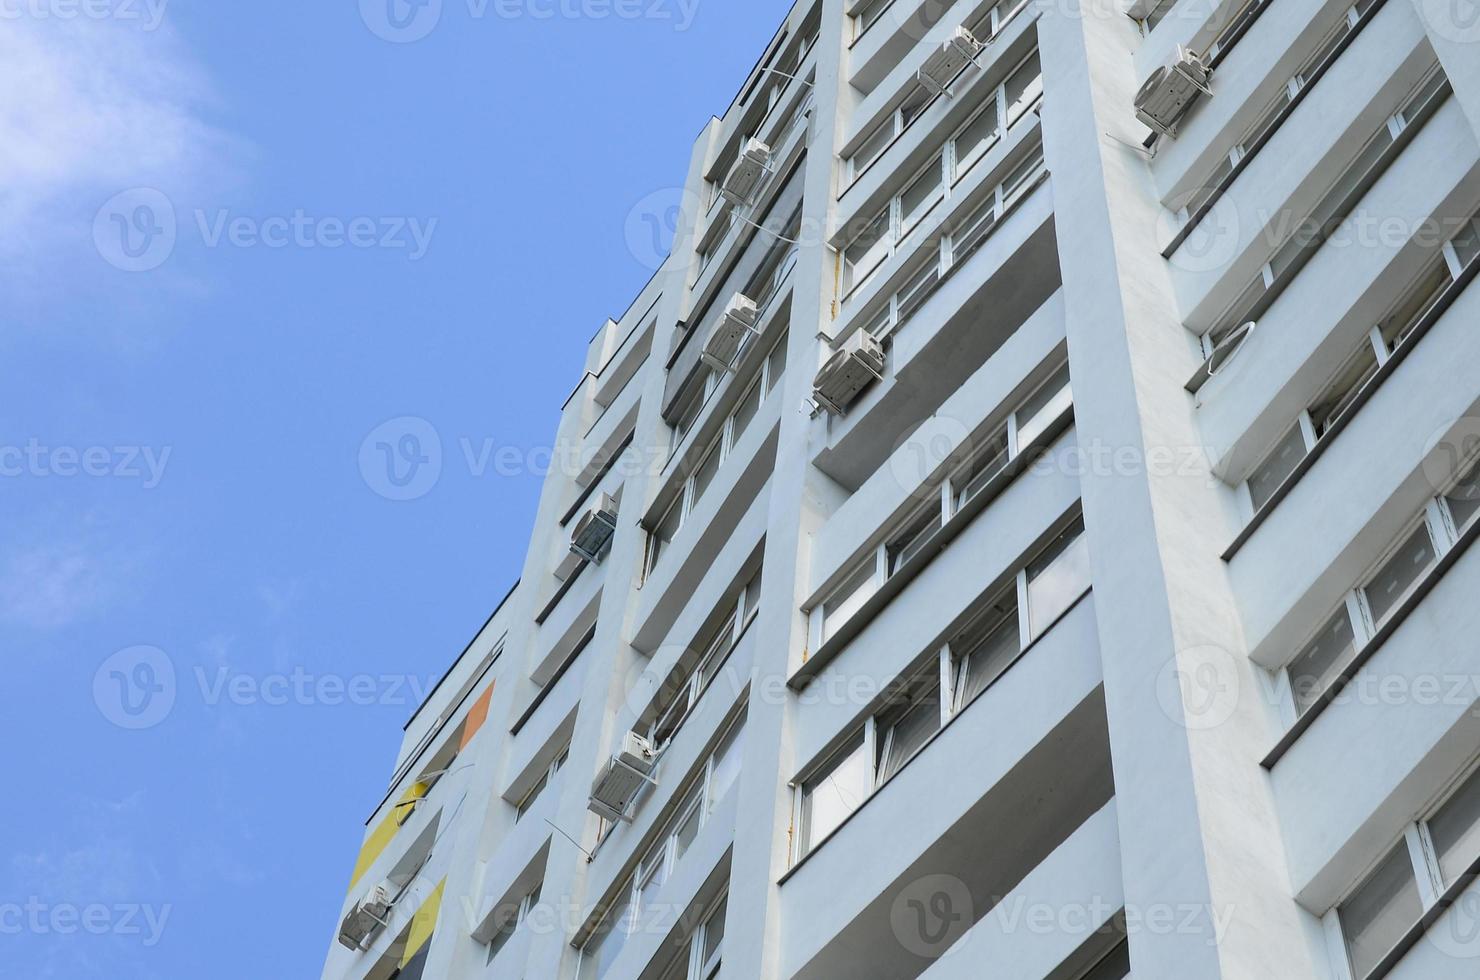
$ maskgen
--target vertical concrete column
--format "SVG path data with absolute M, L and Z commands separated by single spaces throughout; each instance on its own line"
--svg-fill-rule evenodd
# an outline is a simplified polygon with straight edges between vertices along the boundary
M 1275 714 L 1261 695 L 1261 672 L 1247 659 L 1239 615 L 1219 553 L 1236 532 L 1233 492 L 1209 474 L 1193 400 L 1182 387 L 1201 361 L 1196 342 L 1179 320 L 1168 267 L 1154 243 L 1160 209 L 1147 159 L 1133 147 L 1146 134 L 1133 117 L 1139 30 L 1113 0 L 1063 0 L 1043 6 L 1040 27 L 1046 94 L 1043 114 L 1047 163 L 1052 175 L 1080 448 L 1088 462 L 1082 495 L 1090 543 L 1135 976 L 1193 979 L 1327 976 L 1320 922 L 1291 901 L 1278 820 L 1260 758 L 1278 736 Z
M 805 597 L 810 535 L 836 504 L 821 485 L 831 482 L 809 465 L 809 441 L 815 424 L 802 409 L 821 359 L 820 334 L 831 313 L 836 255 L 827 244 L 835 208 L 836 145 L 846 122 L 838 108 L 845 87 L 844 0 L 823 0 L 815 90 L 807 153 L 800 253 L 793 274 L 794 285 L 776 462 L 771 483 L 763 584 L 755 629 L 757 637 L 737 812 L 722 980 L 774 980 L 779 977 L 780 938 L 787 926 L 780 909 L 778 881 L 788 866 L 791 814 L 790 780 L 794 764 L 791 734 L 795 705 L 784 680 L 800 659 L 808 631 L 799 607 Z
M 1480 136 L 1480 0 L 1410 0 L 1415 6 L 1431 44 L 1435 50 L 1473 130 Z

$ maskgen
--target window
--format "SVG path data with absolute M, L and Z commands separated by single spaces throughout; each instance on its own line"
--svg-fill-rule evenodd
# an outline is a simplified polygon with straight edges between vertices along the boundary
M 1041 67 L 1036 49 L 1015 67 L 1006 80 L 984 99 L 985 106 L 947 141 L 928 165 L 863 226 L 844 248 L 844 273 L 840 294 L 847 297 L 864 284 L 888 257 L 896 254 L 906 237 L 937 204 L 951 196 L 952 188 L 1042 97 Z M 872 158 L 860 165 L 863 152 L 880 153 L 907 124 L 897 114 L 869 136 L 861 150 L 849 161 L 850 171 L 860 172 Z M 890 134 L 888 140 L 881 139 L 884 133 Z
M 1307 410 L 1298 415 L 1295 425 L 1248 477 L 1247 489 L 1251 511 L 1258 513 L 1294 474 L 1301 461 L 1335 430 L 1337 426 L 1379 376 L 1382 369 L 1410 341 L 1419 323 L 1465 270 L 1476 254 L 1469 252 L 1469 260 L 1463 258 L 1468 248 L 1462 240 L 1474 227 L 1479 217 L 1468 220 L 1459 234 L 1442 248 L 1440 257 L 1433 262 L 1405 289 L 1397 303 L 1372 327 Z
M 1090 573 L 1088 544 L 1081 518 L 1064 531 L 1026 570 L 1026 603 L 1029 641 L 1035 639 L 1050 627 L 1090 588 Z
M 1349 977 L 1364 980 L 1427 915 L 1437 920 L 1436 910 L 1467 885 L 1480 854 L 1480 772 L 1473 762 L 1420 819 L 1406 827 L 1401 841 L 1327 917 L 1328 926 L 1338 929 L 1348 956 Z
M 1473 523 L 1476 485 L 1480 485 L 1480 462 L 1476 462 L 1460 476 L 1451 490 L 1431 500 L 1414 526 L 1410 526 L 1394 545 L 1344 598 L 1341 607 L 1333 613 L 1313 639 L 1294 657 L 1285 672 L 1297 716 L 1309 710 L 1377 637 L 1424 581 L 1433 574 L 1440 559 L 1458 545 L 1461 533 Z
M 896 773 L 941 729 L 942 723 L 940 675 L 937 666 L 932 664 L 909 684 L 890 707 L 876 719 L 876 780 L 881 783 Z
M 722 962 L 722 948 L 728 899 L 723 898 L 706 913 L 700 925 L 685 943 L 683 948 L 662 974 L 662 980 L 712 980 L 718 975 Z
M 940 242 L 918 258 L 920 265 L 901 287 L 890 295 L 877 313 L 868 318 L 862 329 L 881 337 L 902 325 L 953 269 L 965 262 L 987 239 L 1006 215 L 1031 188 L 1045 169 L 1041 144 L 1035 143 L 1004 180 L 987 193 L 984 200 L 964 217 L 949 221 Z M 845 288 L 854 290 L 861 281 L 848 280 L 845 274 Z
M 1480 770 L 1471 774 L 1427 822 L 1427 833 L 1431 843 L 1440 883 L 1447 887 L 1461 881 L 1480 857 Z
M 1302 713 L 1328 688 L 1356 652 L 1356 641 L 1349 613 L 1344 609 L 1334 616 L 1298 656 L 1290 667 L 1290 680 L 1297 710 Z
M 530 917 L 536 911 L 540 898 L 542 887 L 542 883 L 535 885 L 531 892 L 525 895 L 518 903 L 516 907 L 503 916 L 504 920 L 498 927 L 488 945 L 487 963 L 491 964 L 513 935 Z
M 1089 588 L 1082 519 L 1077 519 L 1036 558 L 1014 576 L 1014 587 L 983 600 L 960 629 L 913 673 L 892 688 L 862 728 L 849 734 L 838 749 L 798 784 L 795 823 L 799 830 L 794 857 L 797 861 L 839 827 L 869 796 L 895 775 L 953 719 L 1012 668 L 1032 641 Z M 1029 607 L 1037 600 L 1043 621 L 1032 625 L 1018 611 Z
M 804 853 L 835 831 L 864 801 L 873 790 L 873 776 L 863 734 L 860 730 L 817 774 L 803 783 L 801 793 L 800 841 Z
M 865 33 L 880 20 L 885 12 L 895 0 L 862 0 L 851 8 L 850 15 L 853 20 L 855 41 Z
M 1379 628 L 1387 622 L 1393 612 L 1435 564 L 1436 550 L 1428 526 L 1421 526 L 1411 534 L 1362 590 L 1374 627 Z
M 1141 20 L 1143 32 L 1148 33 L 1153 30 L 1162 21 L 1175 5 L 1178 0 L 1154 0 Z
M 655 707 L 657 714 L 648 731 L 649 742 L 659 751 L 664 749 L 687 718 L 713 679 L 719 672 L 742 634 L 756 614 L 762 576 L 758 569 L 754 576 L 720 607 L 691 651 L 692 656 L 686 654 L 665 684 L 665 690 Z
M 857 150 L 846 161 L 847 175 L 850 182 L 857 179 L 919 116 L 933 100 L 933 95 L 916 81 L 911 81 L 897 107 L 869 133 Z
M 1317 204 L 1311 213 L 1274 252 L 1254 280 L 1204 337 L 1204 353 L 1210 358 L 1218 344 L 1244 323 L 1259 316 L 1283 290 L 1302 266 L 1336 229 L 1358 202 L 1357 192 L 1377 179 L 1396 158 L 1398 137 L 1414 125 L 1421 125 L 1450 93 L 1448 79 L 1437 67 L 1420 86 L 1406 97 L 1398 109 L 1363 147 Z
M 655 524 L 649 528 L 645 572 L 649 574 L 656 568 L 662 555 L 684 524 L 758 411 L 760 405 L 774 388 L 785 366 L 785 352 L 788 336 L 784 331 L 751 379 L 751 385 L 723 423 L 719 434 L 691 468 L 672 501 Z M 696 405 L 684 431 L 693 424 L 707 398 L 707 394 Z M 675 437 L 675 450 L 682 441 L 682 434 Z M 711 394 L 715 386 L 705 386 Z
M 948 645 L 952 660 L 951 666 L 954 678 L 954 710 L 960 711 L 999 679 L 1016 660 L 1023 649 L 1015 589 L 986 603 L 985 608 Z
M 745 720 L 743 716 L 732 724 L 716 750 L 706 761 L 664 827 L 631 876 L 619 891 L 619 899 L 582 948 L 579 974 L 580 980 L 599 980 L 619 954 L 627 936 L 638 928 L 639 923 L 651 924 L 652 917 L 663 909 L 656 899 L 662 887 L 695 840 L 719 801 L 723 799 L 738 775 Z
M 1225 191 L 1228 183 L 1262 147 L 1263 143 L 1284 120 L 1304 91 L 1318 80 L 1330 66 L 1336 48 L 1354 31 L 1364 26 L 1362 17 L 1376 0 L 1361 0 L 1356 5 L 1348 8 L 1339 21 L 1292 77 L 1288 79 L 1257 119 L 1240 137 L 1201 183 L 1201 188 L 1180 211 L 1185 231 L 1190 231 Z M 1225 55 L 1235 37 L 1250 23 L 1262 13 L 1272 0 L 1251 0 L 1236 13 L 1211 45 L 1206 56 L 1211 61 Z
M 877 561 L 871 560 L 858 568 L 832 596 L 821 605 L 822 637 L 824 641 L 836 633 L 838 627 L 852 617 L 877 590 Z
M 569 746 L 566 746 L 540 776 L 534 786 L 526 793 L 517 806 L 515 819 L 516 823 L 520 820 L 530 811 L 568 759 Z
M 1114 949 L 1082 976 L 1081 980 L 1127 980 L 1131 975 L 1131 967 L 1128 942 L 1122 940 Z
M 1353 977 L 1365 978 L 1381 961 L 1424 912 L 1413 867 L 1406 845 L 1400 844 L 1339 909 L 1339 920 Z
M 918 493 L 930 499 L 884 537 L 884 542 L 872 551 L 820 605 L 811 610 L 813 649 L 829 640 L 887 581 L 928 550 L 942 528 L 982 492 L 1014 460 L 1026 452 L 1072 409 L 1072 391 L 1067 363 L 1027 396 L 952 475 L 939 484 L 922 487 Z
M 996 38 L 1015 17 L 1029 6 L 1031 0 L 1000 0 L 992 8 L 970 27 L 971 32 L 979 41 L 988 42 Z

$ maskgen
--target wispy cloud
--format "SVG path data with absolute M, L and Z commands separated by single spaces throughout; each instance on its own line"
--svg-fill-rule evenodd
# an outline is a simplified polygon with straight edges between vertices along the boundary
M 7 85 L 0 86 L 0 259 L 4 259 L 3 283 L 13 294 L 22 289 L 30 301 L 56 288 L 59 268 L 69 273 L 64 283 L 91 269 L 100 279 L 107 270 L 84 252 L 92 248 L 92 220 L 105 200 L 136 186 L 155 188 L 168 195 L 190 195 L 230 177 L 231 161 L 240 155 L 241 142 L 205 118 L 217 100 L 208 79 L 166 17 L 156 29 L 148 29 L 149 19 L 79 17 L 70 19 L 24 15 L 6 19 L 0 35 L 0 63 L 6 66 Z
M 38 546 L 7 555 L 0 566 L 0 621 L 39 630 L 61 628 L 104 608 L 113 597 L 119 580 L 116 559 L 73 544 L 52 544 Z

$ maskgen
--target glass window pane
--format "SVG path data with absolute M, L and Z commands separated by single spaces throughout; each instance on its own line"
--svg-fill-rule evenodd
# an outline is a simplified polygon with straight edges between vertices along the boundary
M 1196 189 L 1188 199 L 1185 205 L 1189 215 L 1195 214 L 1214 197 L 1222 183 L 1231 174 L 1234 165 L 1231 155 L 1224 155 L 1214 169 L 1204 180 L 1202 186 Z
M 876 780 L 881 783 L 900 770 L 941 727 L 939 668 L 933 663 L 923 676 L 913 685 L 904 702 L 893 706 L 879 717 L 880 757 Z
M 862 804 L 872 789 L 872 766 L 864 750 L 863 733 L 859 732 L 822 772 L 803 785 L 802 850 L 808 851 L 833 831 L 855 810 Z
M 1367 585 L 1364 589 L 1374 622 L 1380 628 L 1434 564 L 1436 559 L 1435 550 L 1426 526 L 1419 526 Z
M 1469 777 L 1456 792 L 1429 821 L 1428 826 L 1445 884 L 1452 884 L 1465 875 L 1480 855 L 1480 771 Z
M 705 925 L 705 933 L 703 951 L 703 965 L 712 968 L 718 964 L 712 962 L 721 948 L 725 932 L 727 905 L 727 901 L 721 903 L 710 916 Z
M 1072 397 L 1068 364 L 1065 364 L 1027 400 L 1015 414 L 1018 426 L 1018 447 L 1020 451 L 1049 428 L 1050 424 L 1072 405 Z
M 1006 593 L 995 601 L 949 644 L 956 661 L 956 705 L 958 709 L 968 704 L 989 687 L 1009 668 L 1021 651 L 1020 635 L 1016 597 L 1014 593 Z
M 895 137 L 895 116 L 892 112 L 891 115 L 872 131 L 851 158 L 852 173 L 856 176 L 862 173 L 892 142 Z
M 1400 845 L 1340 909 L 1339 916 L 1354 977 L 1365 977 L 1421 917 L 1423 909 L 1412 864 L 1405 845 Z
M 1131 976 L 1131 970 L 1128 943 L 1122 942 L 1112 953 L 1098 963 L 1081 980 L 1125 980 Z
M 1480 463 L 1472 468 L 1446 496 L 1446 501 L 1457 529 L 1461 532 L 1466 530 L 1480 512 Z
M 1450 241 L 1461 266 L 1465 266 L 1480 253 L 1480 215 L 1468 220 L 1461 231 Z
M 824 603 L 823 618 L 823 641 L 836 633 L 838 627 L 847 621 L 875 592 L 876 565 L 870 558 Z
M 693 475 L 693 494 L 691 507 L 697 503 L 712 482 L 717 472 L 721 462 L 720 446 L 716 444 L 701 461 L 696 468 Z
M 650 549 L 649 569 L 656 567 L 660 556 L 665 546 L 672 541 L 682 524 L 681 498 L 675 500 L 652 533 L 650 543 Z
M 681 820 L 674 834 L 675 844 L 675 862 L 683 856 L 696 838 L 702 823 L 702 807 L 695 805 Z
M 955 477 L 956 506 L 958 511 L 980 492 L 1008 463 L 1008 439 L 1006 427 L 997 430 L 986 444 L 977 451 L 968 466 Z
M 1041 68 L 1038 53 L 1036 49 L 1026 62 L 1016 70 L 1006 83 L 1007 122 L 1009 127 L 1019 119 L 1023 114 L 1042 94 Z
M 714 753 L 708 802 L 708 808 L 711 813 L 719 802 L 723 799 L 734 784 L 740 771 L 744 729 L 744 720 L 734 724 Z
M 998 128 L 997 107 L 995 102 L 989 102 L 986 108 L 975 117 L 964 129 L 956 139 L 956 165 L 955 178 L 959 179 L 983 156 L 999 136 Z
M 900 288 L 898 295 L 898 315 L 900 324 L 907 320 L 934 291 L 939 279 L 939 263 L 933 253 L 931 261 L 914 274 L 908 282 Z
M 731 446 L 739 441 L 749 424 L 758 412 L 761 400 L 761 387 L 758 381 L 746 393 L 741 399 L 734 412 L 733 416 Z
M 876 216 L 846 248 L 844 253 L 845 265 L 844 292 L 850 292 L 862 284 L 888 255 L 890 244 L 890 214 L 887 208 Z
M 943 196 L 941 162 L 938 156 L 924 172 L 914 179 L 901 193 L 901 234 L 907 233 Z
M 901 104 L 898 113 L 900 131 L 909 126 L 924 110 L 930 103 L 933 97 L 931 93 L 915 82 L 914 87 L 905 98 Z
M 1267 133 L 1271 130 L 1290 101 L 1290 94 L 1287 86 L 1282 85 L 1279 91 L 1250 129 L 1241 143 L 1247 147 L 1259 141 Z
M 767 393 L 774 389 L 785 371 L 787 351 L 787 337 L 784 333 L 767 357 Z
M 1088 545 L 1081 520 L 1061 535 L 1028 569 L 1028 603 L 1030 640 L 1037 637 L 1063 614 L 1090 587 L 1090 571 Z
M 886 547 L 888 558 L 888 573 L 891 577 L 906 563 L 920 552 L 942 526 L 942 516 L 940 506 L 934 502 L 917 515 L 894 537 Z
M 1440 261 L 1431 266 L 1406 292 L 1397 305 L 1379 325 L 1380 330 L 1391 351 L 1397 349 L 1408 337 L 1414 328 L 1452 281 L 1447 265 Z
M 1019 193 L 1024 188 L 1041 172 L 1044 162 L 1042 147 L 1037 145 L 1008 176 L 1003 182 L 1002 198 L 1004 206 L 1011 203 Z
M 1289 667 L 1289 676 L 1298 712 L 1303 713 L 1329 686 L 1350 661 L 1355 649 L 1355 639 L 1349 615 L 1344 606 L 1322 629 L 1315 639 L 1299 654 Z
M 1248 478 L 1248 485 L 1254 509 L 1258 510 L 1266 504 L 1276 491 L 1290 476 L 1307 453 L 1304 435 L 1299 425 L 1295 425 L 1280 441 L 1270 454 Z
M 623 900 L 614 907 L 590 942 L 583 949 L 581 977 L 599 978 L 604 976 L 623 948 L 631 926 L 631 904 L 629 900 Z M 592 971 L 587 973 L 588 963 Z
M 1379 367 L 1371 340 L 1364 338 L 1359 347 L 1309 410 L 1317 438 L 1322 438 L 1343 415 L 1377 372 Z

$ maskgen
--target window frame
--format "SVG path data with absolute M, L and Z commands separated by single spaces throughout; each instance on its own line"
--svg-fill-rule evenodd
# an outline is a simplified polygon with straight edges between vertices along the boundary
M 793 868 L 831 837 L 880 790 L 931 744 L 950 724 L 998 682 L 1093 589 L 1093 580 L 1086 582 L 1082 593 L 1034 635 L 1026 618 L 1027 575 L 1029 569 L 1063 536 L 1077 529 L 1077 540 L 1085 539 L 1084 516 L 1078 511 L 1051 530 L 1043 546 L 1034 550 L 1011 576 L 1011 586 L 986 593 L 975 602 L 984 616 L 1011 589 L 1017 597 L 1016 624 L 1019 640 L 1018 651 L 988 684 L 969 698 L 961 697 L 961 679 L 956 670 L 980 646 L 959 650 L 959 642 L 977 620 L 975 613 L 933 652 L 928 652 L 892 684 L 861 725 L 846 730 L 833 749 L 791 782 L 794 834 L 790 857 Z M 809 803 L 823 779 L 860 754 L 867 768 L 867 789 L 856 805 L 822 836 L 814 836 Z M 918 702 L 898 718 L 891 717 L 900 709 L 903 697 L 928 676 L 927 689 L 935 691 L 940 716 L 937 728 L 905 757 L 896 761 L 885 757 L 897 724 L 920 706 Z
M 571 745 L 567 744 L 557 755 L 546 768 L 544 772 L 530 789 L 526 792 L 515 806 L 515 816 L 514 821 L 516 825 L 529 813 L 542 795 L 554 782 L 556 777 L 568 760 Z
M 1036 45 L 1007 71 L 980 108 L 950 132 L 937 151 L 931 153 L 927 164 L 908 173 L 897 191 L 891 193 L 884 207 L 871 212 L 869 218 L 839 250 L 843 264 L 843 274 L 839 279 L 839 299 L 846 303 L 892 259 L 909 245 L 911 235 L 932 212 L 954 200 L 959 183 L 1043 100 L 1043 83 L 1040 51 Z M 887 212 L 886 231 L 880 240 L 887 243 L 883 255 L 859 277 L 847 256 L 851 249 Z M 992 133 L 964 168 L 959 164 L 958 147 L 963 135 L 989 110 L 996 111 L 996 122 Z M 938 195 L 931 204 L 906 220 L 903 200 L 906 192 L 934 169 L 938 174 Z M 1038 75 L 1027 82 L 1023 92 L 1035 94 L 1021 101 L 1020 111 L 1013 115 L 1007 100 L 1007 89 L 1034 60 L 1038 62 Z M 888 150 L 887 145 L 870 163 L 876 162 Z M 852 180 L 868 170 L 866 165 Z M 904 133 L 902 128 L 895 139 Z
M 719 432 L 702 452 L 694 454 L 695 463 L 689 467 L 673 498 L 651 525 L 645 527 L 647 534 L 643 559 L 643 580 L 656 570 L 663 554 L 681 532 L 708 486 L 699 487 L 697 478 L 714 453 L 720 455 L 712 479 L 716 478 L 732 454 L 738 440 L 748 428 L 754 416 L 736 429 L 739 410 L 756 386 L 761 391 L 754 415 L 758 414 L 775 392 L 775 382 L 786 370 L 785 356 L 777 363 L 774 355 L 789 342 L 789 329 L 782 329 L 721 425 Z M 673 513 L 678 508 L 677 523 L 668 539 L 661 538 L 658 532 Z M 675 456 L 682 441 L 681 437 L 675 441 Z M 716 378 L 718 373 L 711 371 L 711 377 Z
M 989 430 L 990 437 L 937 482 L 927 482 L 915 495 L 922 501 L 900 518 L 891 521 L 875 546 L 851 563 L 837 585 L 805 612 L 809 617 L 809 649 L 816 650 L 831 639 L 876 592 L 926 551 L 925 545 L 959 515 L 984 488 L 984 483 L 968 496 L 964 491 L 989 471 L 975 469 L 987 456 L 989 461 L 1002 454 L 1001 442 L 1005 431 L 1006 449 L 1001 465 L 990 471 L 985 483 L 1009 469 L 1034 443 L 1022 439 L 1023 412 L 1056 384 L 1060 386 L 1028 421 L 1033 421 L 1059 403 L 1058 411 L 1040 432 L 1048 430 L 1059 417 L 1073 410 L 1073 382 L 1067 359 L 1048 370 L 1046 377 L 1014 401 L 1003 422 Z M 901 537 L 933 511 L 938 511 L 938 517 L 922 539 L 908 542 L 916 547 L 904 562 L 896 564 L 896 547 Z M 841 598 L 851 598 L 866 590 L 850 614 L 830 629 L 827 608 Z M 865 580 L 864 570 L 873 567 L 872 576 Z M 850 586 L 857 585 L 854 591 L 844 593 Z

